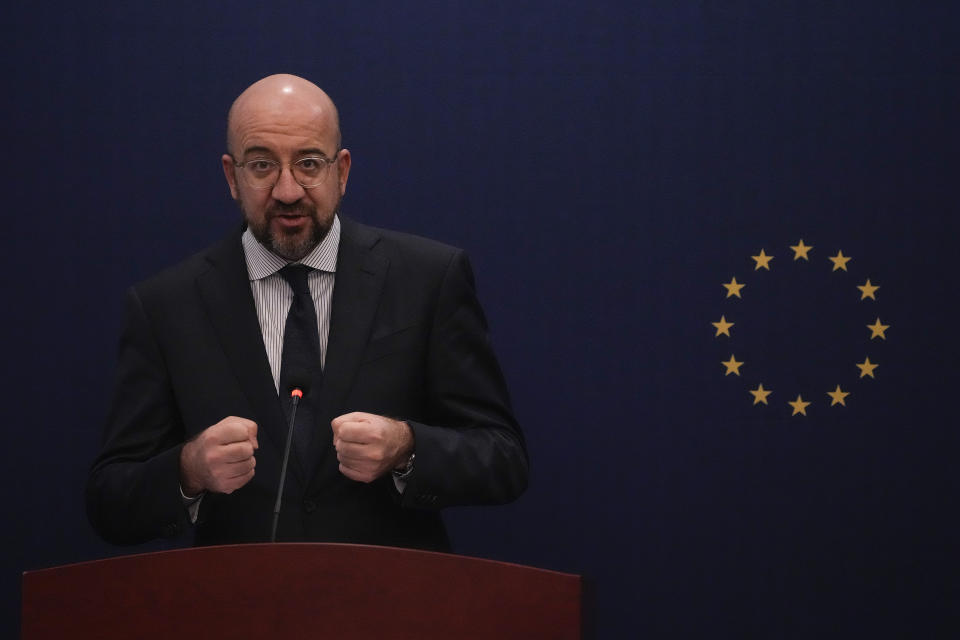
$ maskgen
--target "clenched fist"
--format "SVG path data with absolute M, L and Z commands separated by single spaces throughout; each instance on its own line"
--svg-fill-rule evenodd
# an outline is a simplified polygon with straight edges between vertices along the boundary
M 414 449 L 414 442 L 412 430 L 407 423 L 382 416 L 359 412 L 353 412 L 335 418 L 331 423 L 333 434 L 333 441 L 340 464 L 339 469 L 347 477 L 357 481 L 369 483 L 391 470 L 400 466 L 407 461 Z
M 208 428 L 184 445 L 180 458 L 180 475 L 181 487 L 185 495 L 192 496 L 205 491 L 229 493 L 245 485 L 253 476 L 256 463 L 254 453 L 258 447 L 256 422 L 243 418 L 230 416 Z

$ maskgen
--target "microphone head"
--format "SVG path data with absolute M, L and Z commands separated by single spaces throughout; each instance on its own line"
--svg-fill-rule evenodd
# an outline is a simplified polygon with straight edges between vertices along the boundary
M 288 380 L 287 388 L 288 392 L 291 396 L 295 395 L 302 398 L 302 397 L 310 392 L 310 379 L 309 375 L 291 375 Z

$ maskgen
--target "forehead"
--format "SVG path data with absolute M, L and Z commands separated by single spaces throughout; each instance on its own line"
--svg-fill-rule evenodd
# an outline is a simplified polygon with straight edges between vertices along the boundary
M 331 155 L 336 151 L 337 139 L 337 128 L 333 111 L 325 105 L 313 103 L 287 96 L 277 96 L 270 99 L 249 100 L 238 105 L 231 114 L 230 133 L 235 153 L 242 154 L 251 149 L 266 150 L 281 156 L 298 154 L 306 150 L 318 150 Z

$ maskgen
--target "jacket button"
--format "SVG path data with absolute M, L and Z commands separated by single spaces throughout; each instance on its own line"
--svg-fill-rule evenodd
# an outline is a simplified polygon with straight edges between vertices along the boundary
M 306 513 L 313 513 L 317 508 L 317 504 L 313 501 L 306 498 L 303 502 L 303 508 Z

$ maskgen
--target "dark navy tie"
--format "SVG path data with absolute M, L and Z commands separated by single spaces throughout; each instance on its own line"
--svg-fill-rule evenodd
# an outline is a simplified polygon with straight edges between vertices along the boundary
M 313 269 L 299 264 L 291 264 L 278 271 L 292 288 L 294 294 L 286 320 L 279 383 L 279 393 L 287 421 L 290 417 L 291 403 L 290 391 L 293 386 L 306 386 L 304 395 L 298 407 L 294 432 L 294 445 L 303 464 L 306 460 L 315 428 L 316 407 L 323 381 L 317 315 L 308 284 L 308 273 Z

